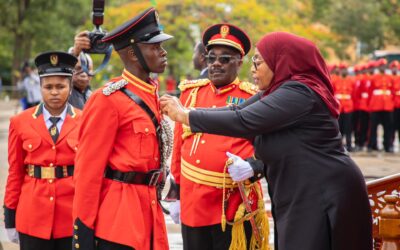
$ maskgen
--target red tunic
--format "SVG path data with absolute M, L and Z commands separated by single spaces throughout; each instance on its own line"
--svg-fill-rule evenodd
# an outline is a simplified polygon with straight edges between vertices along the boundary
M 335 80 L 333 83 L 334 90 L 335 94 L 335 97 L 339 100 L 340 104 L 340 113 L 348 113 L 353 112 L 354 108 L 353 105 L 353 101 L 352 97 L 354 88 L 354 81 L 353 79 L 349 77 L 344 77 L 346 78 L 338 77 L 340 78 L 335 78 Z
M 74 200 L 73 213 L 74 220 L 78 217 L 87 227 L 94 229 L 96 237 L 142 250 L 150 249 L 159 250 L 168 249 L 168 243 L 164 218 L 162 210 L 157 201 L 156 188 L 144 185 L 127 184 L 104 178 L 104 172 L 107 165 L 121 172 L 135 171 L 140 172 L 147 172 L 154 169 L 158 169 L 160 164 L 158 142 L 155 128 L 149 116 L 135 103 L 121 91 L 117 91 L 108 96 L 104 95 L 101 88 L 93 94 L 86 105 L 79 134 L 80 147 L 77 153 L 75 178 L 76 192 Z M 122 76 L 111 81 L 114 82 L 125 78 L 129 83 L 125 87 L 140 97 L 153 111 L 160 120 L 160 113 L 156 86 L 142 81 L 124 69 Z
M 226 152 L 228 151 L 245 159 L 253 155 L 253 147 L 251 142 L 245 139 L 207 134 L 202 134 L 197 145 L 193 134 L 182 140 L 183 129 L 181 124 L 177 123 L 175 127 L 174 136 L 174 148 L 172 157 L 171 170 L 178 184 L 180 184 L 181 214 L 181 219 L 183 224 L 193 227 L 197 227 L 217 224 L 221 223 L 222 205 L 222 189 L 193 182 L 185 177 L 181 172 L 181 165 L 183 161 L 203 170 L 223 173 L 226 160 L 227 160 Z M 241 89 L 239 80 L 218 89 L 207 79 L 198 80 L 189 81 L 188 85 L 192 84 L 197 87 L 190 87 L 182 91 L 181 97 L 181 101 L 185 106 L 189 106 L 193 97 L 192 90 L 198 88 L 197 96 L 194 107 L 203 107 L 207 108 L 224 107 L 231 103 L 239 104 L 253 95 Z
M 393 111 L 394 107 L 392 88 L 392 84 L 391 77 L 388 75 L 377 74 L 372 76 L 371 86 L 369 90 L 370 98 L 369 105 L 369 109 L 371 112 L 382 111 Z
M 25 111 L 11 118 L 10 123 L 8 145 L 9 173 L 6 186 L 4 205 L 10 209 L 16 209 L 16 231 L 43 239 L 71 237 L 72 233 L 71 227 L 72 223 L 72 206 L 74 191 L 72 176 L 58 179 L 39 179 L 26 175 L 25 164 L 39 165 L 43 167 L 73 165 L 78 142 L 78 122 L 81 112 L 69 106 L 56 144 L 54 143 L 46 126 L 42 112 L 42 104 Z
M 399 109 L 400 107 L 400 75 L 394 75 L 392 76 L 393 88 L 393 92 L 394 104 L 394 108 Z

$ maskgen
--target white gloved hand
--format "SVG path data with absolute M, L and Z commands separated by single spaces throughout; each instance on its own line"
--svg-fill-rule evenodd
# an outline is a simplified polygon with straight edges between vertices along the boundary
M 6 228 L 7 235 L 9 240 L 14 243 L 19 244 L 19 237 L 18 233 L 15 228 Z
M 254 176 L 254 171 L 250 164 L 246 161 L 244 160 L 240 157 L 229 152 L 225 153 L 229 158 L 233 160 L 232 164 L 228 166 L 228 171 L 232 179 L 237 182 L 246 180 L 247 179 L 253 176 Z
M 175 224 L 179 224 L 180 222 L 180 200 L 176 200 L 176 201 L 171 203 L 169 207 L 170 215 L 172 219 Z

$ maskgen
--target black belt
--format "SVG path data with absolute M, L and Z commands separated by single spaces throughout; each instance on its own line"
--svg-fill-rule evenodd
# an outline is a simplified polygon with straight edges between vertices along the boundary
M 130 171 L 132 172 L 121 172 L 117 170 L 113 170 L 108 165 L 105 172 L 105 177 L 112 180 L 118 181 L 123 183 L 134 184 L 153 186 L 156 186 L 161 178 L 159 178 L 161 174 L 161 173 L 160 169 L 152 170 L 146 173 L 140 172 Z
M 73 176 L 74 170 L 74 165 L 56 166 L 44 166 L 36 165 L 28 164 L 30 165 L 26 165 L 26 171 L 29 176 L 40 179 L 48 179 L 63 178 L 71 176 Z

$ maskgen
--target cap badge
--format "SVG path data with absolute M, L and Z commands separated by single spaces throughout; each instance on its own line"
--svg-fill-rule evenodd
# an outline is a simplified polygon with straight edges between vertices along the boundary
M 50 57 L 50 62 L 52 66 L 56 66 L 58 63 L 58 56 L 56 54 L 52 54 Z
M 223 37 L 221 38 L 225 38 L 229 33 L 229 26 L 225 25 L 221 26 L 220 31 L 220 35 Z

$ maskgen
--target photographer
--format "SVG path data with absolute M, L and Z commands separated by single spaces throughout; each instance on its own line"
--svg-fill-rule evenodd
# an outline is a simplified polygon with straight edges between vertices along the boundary
M 92 78 L 93 74 L 93 62 L 89 54 L 82 51 L 84 50 L 88 50 L 91 48 L 89 36 L 89 31 L 83 31 L 75 36 L 74 41 L 74 47 L 70 48 L 69 53 L 77 57 L 78 61 L 74 69 L 74 73 L 72 78 L 72 82 L 73 86 L 69 99 L 69 103 L 75 107 L 82 110 L 85 104 L 92 93 L 90 86 L 90 82 Z

